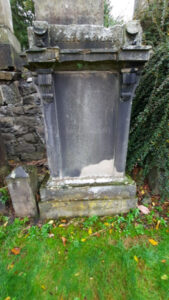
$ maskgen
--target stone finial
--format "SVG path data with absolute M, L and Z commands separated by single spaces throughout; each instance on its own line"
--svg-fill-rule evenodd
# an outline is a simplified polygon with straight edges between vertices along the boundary
M 104 1 L 102 0 L 52 0 L 48 1 L 44 0 L 34 0 L 35 4 L 35 15 L 37 21 L 46 21 L 50 24 L 62 24 L 66 25 L 75 24 L 86 24 L 103 25 L 104 13 Z
M 18 217 L 24 217 L 26 216 L 33 217 L 37 215 L 37 210 L 35 198 L 33 192 L 30 181 L 30 177 L 29 176 L 22 167 L 17 167 L 17 168 L 13 170 L 11 174 L 6 178 L 12 202 L 15 212 Z
M 12 15 L 11 11 L 10 2 L 9 0 L 0 0 L 0 25 L 3 26 L 7 27 L 12 32 L 13 32 L 13 28 Z

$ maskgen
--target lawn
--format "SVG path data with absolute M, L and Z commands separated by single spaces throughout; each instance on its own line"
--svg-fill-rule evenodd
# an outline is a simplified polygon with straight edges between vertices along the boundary
M 5 216 L 0 218 L 0 300 L 46 300 L 50 299 L 67 300 L 92 300 L 97 299 L 104 300 L 130 300 L 169 299 L 169 232 L 165 218 L 160 217 L 158 213 L 158 209 L 154 208 L 149 215 L 142 215 L 137 209 L 126 215 L 100 218 L 96 217 L 72 219 L 67 220 L 63 219 L 42 224 L 38 221 L 36 225 L 31 223 L 28 218 L 11 220 Z

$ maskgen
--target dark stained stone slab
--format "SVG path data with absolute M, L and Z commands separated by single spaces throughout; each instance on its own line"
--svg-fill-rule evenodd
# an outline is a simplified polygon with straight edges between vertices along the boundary
M 50 168 L 52 172 L 52 176 L 74 177 L 103 176 L 111 176 L 116 175 L 116 170 L 114 170 L 114 157 L 116 132 L 116 121 L 119 93 L 119 74 L 115 72 L 89 71 L 83 72 L 56 72 L 53 77 L 55 89 L 55 103 L 44 104 L 44 115 L 48 130 L 47 137 L 47 144 Z

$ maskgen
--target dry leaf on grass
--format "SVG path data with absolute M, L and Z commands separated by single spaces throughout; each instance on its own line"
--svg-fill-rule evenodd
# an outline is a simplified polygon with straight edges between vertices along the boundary
M 83 238 L 82 237 L 81 242 L 85 242 L 87 240 Z
M 54 236 L 54 234 L 52 233 L 50 234 L 48 234 L 49 239 L 50 238 L 53 238 Z
M 14 248 L 11 250 L 12 254 L 17 255 L 19 255 L 21 250 L 21 248 L 16 248 L 18 247 Z
M 149 241 L 153 246 L 157 246 L 158 244 L 158 242 L 152 239 L 149 239 Z
M 7 268 L 9 270 L 14 268 L 14 264 L 12 263 L 13 264 L 9 264 Z
M 158 230 L 160 225 L 160 221 L 159 219 L 156 226 L 156 230 Z
M 61 237 L 62 241 L 64 246 L 66 246 L 67 239 L 65 237 Z
M 138 264 L 139 260 L 137 256 L 134 256 L 134 259 Z
M 92 234 L 92 230 L 91 227 L 88 231 L 88 234 L 91 235 Z
M 143 205 L 139 205 L 138 208 L 142 213 L 146 215 L 150 213 L 150 210 L 146 207 Z
M 163 280 L 167 280 L 168 278 L 169 277 L 165 274 L 161 276 L 162 281 Z
M 44 290 L 46 290 L 46 287 L 43 285 L 41 285 L 41 288 Z

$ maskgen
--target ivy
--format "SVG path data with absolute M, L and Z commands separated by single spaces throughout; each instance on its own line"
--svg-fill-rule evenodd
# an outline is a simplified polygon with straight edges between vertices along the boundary
M 130 173 L 136 165 L 143 168 L 143 180 L 148 175 L 153 168 L 157 168 L 161 173 L 161 195 L 164 199 L 169 197 L 169 189 L 168 191 L 169 183 L 169 41 L 166 41 L 156 48 L 153 55 L 150 60 L 146 65 L 142 74 L 139 86 L 138 86 L 133 104 L 129 145 L 127 167 Z

